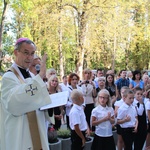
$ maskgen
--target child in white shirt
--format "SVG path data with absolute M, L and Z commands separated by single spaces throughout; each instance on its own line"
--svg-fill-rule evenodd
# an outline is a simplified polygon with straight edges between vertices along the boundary
M 134 92 L 131 90 L 126 90 L 124 93 L 125 97 L 124 98 L 124 103 L 119 107 L 117 117 L 117 123 L 120 124 L 122 132 L 122 135 L 121 133 L 124 143 L 125 147 L 124 150 L 132 150 L 132 145 L 134 141 L 135 135 L 135 134 L 137 131 L 138 124 L 137 113 L 135 106 L 132 105 L 132 104 L 134 100 Z
M 97 103 L 98 103 L 97 107 L 92 110 L 91 118 L 92 122 L 92 125 L 96 127 L 94 139 L 92 145 L 91 150 L 96 150 L 100 149 L 105 150 L 115 150 L 115 144 L 112 132 L 112 123 L 113 125 L 115 121 L 114 116 L 114 111 L 112 107 L 111 106 L 111 102 L 110 95 L 108 91 L 109 90 L 103 89 L 98 93 L 98 97 Z
M 69 120 L 71 132 L 71 142 L 72 142 L 71 146 L 71 150 L 82 150 L 84 149 L 85 141 L 86 143 L 85 136 L 86 132 L 89 136 L 89 130 L 86 120 L 82 104 L 84 103 L 84 100 L 82 92 L 76 89 L 73 89 L 71 94 L 71 98 L 73 102 L 73 106 L 69 114 Z

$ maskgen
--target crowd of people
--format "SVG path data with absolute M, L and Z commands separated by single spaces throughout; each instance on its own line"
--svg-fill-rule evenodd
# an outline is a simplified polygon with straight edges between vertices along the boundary
M 73 89 L 77 89 L 81 91 L 83 95 L 84 101 L 82 105 L 90 131 L 94 131 L 95 135 L 92 147 L 91 149 L 94 150 L 103 149 L 107 150 L 112 149 L 116 149 L 113 138 L 112 130 L 117 128 L 117 132 L 118 136 L 117 146 L 118 150 L 122 150 L 123 148 L 126 150 L 132 150 L 134 145 L 134 150 L 143 150 L 145 142 L 146 150 L 150 149 L 149 125 L 150 115 L 149 103 L 150 85 L 150 79 L 147 72 L 141 73 L 140 71 L 136 70 L 132 72 L 131 71 L 121 70 L 118 78 L 115 78 L 114 73 L 112 70 L 107 71 L 105 76 L 102 69 L 97 69 L 97 75 L 93 79 L 93 72 L 89 69 L 85 69 L 83 72 L 83 80 L 81 81 L 76 73 L 71 73 L 68 77 L 68 81 L 72 80 L 72 82 L 76 84 L 74 86 L 69 82 L 64 85 L 69 88 L 69 92 L 72 92 Z M 66 110 L 67 110 L 68 104 L 71 110 L 73 104 L 70 98 L 66 106 Z M 67 125 L 69 128 L 69 113 L 67 112 Z M 126 76 L 130 73 L 130 77 Z
M 41 58 L 35 54 L 36 48 L 35 44 L 27 38 L 21 38 L 16 41 L 14 52 L 15 60 L 12 66 L 4 75 L 2 79 L 2 90 L 0 105 L 1 103 L 0 132 L 0 144 L 1 150 L 8 150 L 12 149 L 17 150 L 38 149 L 49 150 L 47 135 L 47 130 L 49 126 L 53 126 L 57 131 L 61 126 L 63 124 L 67 124 L 67 126 L 71 131 L 71 142 L 72 140 L 71 150 L 82 150 L 91 131 L 95 133 L 92 145 L 91 150 L 115 150 L 116 148 L 112 131 L 116 129 L 118 136 L 117 146 L 118 150 L 142 150 L 146 142 L 145 150 L 150 150 L 150 79 L 147 72 L 142 72 L 138 70 L 133 71 L 121 70 L 117 77 L 113 70 L 108 70 L 105 74 L 103 69 L 97 69 L 96 73 L 89 69 L 84 69 L 82 79 L 77 75 L 79 74 L 73 72 L 68 75 L 64 75 L 61 83 L 54 68 L 46 69 L 46 54 Z M 66 105 L 52 108 L 42 111 L 39 108 L 50 103 L 49 95 L 67 90 L 69 94 L 68 100 Z M 33 135 L 36 131 L 39 135 Z M 32 120 L 36 118 L 36 122 Z M 37 140 L 39 144 L 36 145 Z
M 122 150 L 123 149 L 128 150 L 132 149 L 133 144 L 135 150 L 142 150 L 142 149 L 146 141 L 146 149 L 149 149 L 150 144 L 148 131 L 149 131 L 148 125 L 149 121 L 148 117 L 149 113 L 149 98 L 148 94 L 150 90 L 150 79 L 146 71 L 142 74 L 140 70 L 131 71 L 121 70 L 118 76 L 116 77 L 113 70 L 108 70 L 105 74 L 103 69 L 97 69 L 97 74 L 90 69 L 84 69 L 83 74 L 82 81 L 79 77 L 77 73 L 71 73 L 68 75 L 63 76 L 61 84 L 58 80 L 56 69 L 52 68 L 47 70 L 46 76 L 47 80 L 47 84 L 48 90 L 51 85 L 54 85 L 49 81 L 55 82 L 55 89 L 48 94 L 65 91 L 69 91 L 69 96 L 67 104 L 58 108 L 53 108 L 58 110 L 53 112 L 53 115 L 55 122 L 48 122 L 54 124 L 54 128 L 57 130 L 60 128 L 62 123 L 66 123 L 68 128 L 72 131 L 73 128 L 70 127 L 70 120 L 69 118 L 70 112 L 73 106 L 73 101 L 71 97 L 71 93 L 76 89 L 82 93 L 84 101 L 83 101 L 82 105 L 85 115 L 86 121 L 88 125 L 90 132 L 95 132 L 95 137 L 91 149 L 94 150 L 103 149 L 105 150 L 116 149 L 113 137 L 112 130 L 117 129 L 118 139 L 117 146 L 118 150 Z M 76 147 L 74 143 L 72 149 L 79 149 L 79 147 Z M 52 75 L 53 79 L 54 80 L 50 80 Z M 76 137 L 73 133 L 74 137 Z M 77 143 L 79 142 L 77 139 Z

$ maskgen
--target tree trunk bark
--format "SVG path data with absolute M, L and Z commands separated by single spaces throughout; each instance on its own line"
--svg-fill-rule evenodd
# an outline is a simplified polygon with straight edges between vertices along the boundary
M 83 66 L 85 51 L 84 44 L 85 46 L 86 32 L 86 27 L 87 23 L 86 12 L 86 8 L 88 1 L 89 0 L 83 2 L 83 10 L 81 15 L 79 15 L 79 41 L 78 54 L 78 58 L 76 71 L 80 78 L 81 80 L 82 78 Z
M 61 20 L 61 6 L 62 0 L 60 0 L 59 4 L 61 5 L 59 7 L 58 5 L 59 15 L 58 21 L 59 23 L 59 28 L 58 26 L 59 30 L 58 28 L 59 39 L 59 43 L 58 47 L 59 51 L 59 55 L 60 65 L 59 64 L 60 68 L 60 76 L 61 80 L 64 74 L 64 70 L 63 63 L 64 65 L 63 58 L 62 45 L 62 33 Z
M 1 18 L 3 19 L 1 19 L 0 28 L 0 71 L 2 67 L 2 65 L 3 54 L 2 51 L 2 37 L 3 33 L 4 23 L 5 18 L 8 7 L 8 2 L 7 4 L 6 0 L 3 1 L 4 5 L 3 10 Z

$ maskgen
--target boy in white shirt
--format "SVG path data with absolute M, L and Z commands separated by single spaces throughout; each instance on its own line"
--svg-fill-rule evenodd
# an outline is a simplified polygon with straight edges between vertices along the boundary
M 135 135 L 135 134 L 137 131 L 138 124 L 137 113 L 135 106 L 132 105 L 132 104 L 134 100 L 134 92 L 131 90 L 126 90 L 124 93 L 124 103 L 119 107 L 118 112 L 117 119 L 117 123 L 120 124 L 122 132 L 122 137 L 125 145 L 125 149 L 123 150 L 132 150 L 132 145 L 134 141 Z
M 84 103 L 84 100 L 82 92 L 76 89 L 73 89 L 71 94 L 71 98 L 73 102 L 73 106 L 69 114 L 69 119 L 71 131 L 71 142 L 72 142 L 71 146 L 71 150 L 83 150 L 85 145 L 86 140 L 85 138 L 85 134 L 89 135 L 89 130 L 86 120 L 82 104 Z

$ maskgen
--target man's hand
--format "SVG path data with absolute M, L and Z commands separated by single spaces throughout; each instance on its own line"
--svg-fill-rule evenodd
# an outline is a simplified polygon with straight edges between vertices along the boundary
M 40 70 L 39 75 L 40 75 L 42 79 L 46 76 L 46 64 L 47 54 L 46 53 L 42 56 Z

